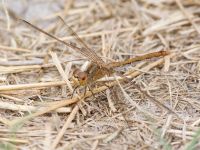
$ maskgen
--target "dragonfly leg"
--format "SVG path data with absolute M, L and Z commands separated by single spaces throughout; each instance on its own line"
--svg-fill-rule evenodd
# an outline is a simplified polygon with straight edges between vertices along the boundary
M 127 127 L 130 128 L 130 126 L 127 119 L 126 118 L 126 117 L 120 109 L 116 110 L 120 113 L 126 123 Z M 109 84 L 104 83 L 105 86 L 109 88 L 108 89 L 111 91 L 111 96 L 114 97 L 117 95 L 115 94 L 113 93 L 115 92 L 117 92 L 110 88 L 112 87 L 108 85 Z M 114 101 L 116 102 L 116 105 L 121 105 L 118 101 Z M 115 99 L 117 99 L 116 97 Z
M 71 96 L 71 100 L 73 97 L 75 92 L 79 86 L 78 84 L 74 89 Z
M 87 86 L 84 86 L 84 93 L 83 97 L 85 97 L 87 90 Z
M 89 91 L 91 91 L 93 97 L 96 98 L 96 97 L 93 91 L 89 85 L 88 86 Z
M 107 83 L 102 84 L 105 86 L 111 91 L 111 86 Z

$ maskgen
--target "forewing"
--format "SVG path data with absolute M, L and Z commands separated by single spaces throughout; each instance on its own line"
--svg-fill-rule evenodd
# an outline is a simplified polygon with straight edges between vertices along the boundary
M 90 54 L 88 51 L 88 49 L 83 47 L 84 48 L 80 48 L 78 47 L 74 44 L 66 42 L 63 40 L 62 40 L 59 38 L 49 33 L 48 33 L 40 28 L 25 20 L 22 20 L 22 21 L 30 26 L 35 29 L 52 38 L 56 40 L 61 43 L 62 43 L 67 46 L 72 48 L 73 49 L 77 51 L 86 57 L 91 61 L 96 64 L 100 66 L 102 64 L 104 64 L 104 62 L 99 56 L 95 56 L 96 53 L 94 51 L 94 54 Z
M 102 58 L 98 56 L 95 52 L 95 51 L 88 47 L 88 46 L 77 34 L 71 27 L 67 25 L 63 18 L 59 17 L 60 20 L 62 21 L 66 28 L 69 33 L 74 36 L 77 41 L 77 43 L 78 41 L 80 45 L 81 44 L 83 52 L 84 53 L 85 53 L 90 60 L 95 60 L 97 65 L 100 66 L 105 66 L 105 62 L 101 59 Z

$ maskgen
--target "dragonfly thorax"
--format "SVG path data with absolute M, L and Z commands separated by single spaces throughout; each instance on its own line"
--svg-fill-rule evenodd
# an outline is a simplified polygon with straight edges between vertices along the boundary
M 95 64 L 92 64 L 88 69 L 87 71 L 86 71 L 88 75 L 88 80 L 89 78 L 91 82 L 93 82 L 105 76 L 106 75 L 110 76 L 113 72 L 114 70 L 112 68 L 102 67 Z

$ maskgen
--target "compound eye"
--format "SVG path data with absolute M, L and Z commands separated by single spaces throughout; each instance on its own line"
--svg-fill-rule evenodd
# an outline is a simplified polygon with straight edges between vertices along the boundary
M 86 76 L 84 77 L 82 77 L 81 80 L 84 81 L 86 80 Z
M 87 78 L 87 74 L 84 72 L 80 72 L 78 75 L 79 79 L 83 81 L 85 81 Z

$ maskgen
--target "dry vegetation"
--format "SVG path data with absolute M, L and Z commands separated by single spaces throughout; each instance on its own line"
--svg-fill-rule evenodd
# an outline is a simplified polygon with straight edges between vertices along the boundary
M 21 1 L 3 0 L 0 5 L 0 88 L 0 149 L 7 149 L 87 149 L 174 149 L 200 149 L 199 139 L 200 133 L 199 127 L 200 123 L 200 50 L 200 0 L 95 0 L 69 0 L 47 1 L 43 0 Z M 93 90 L 95 97 L 88 91 L 83 99 L 83 88 L 78 89 L 75 96 L 71 99 L 71 95 L 74 85 L 71 79 L 73 68 L 78 67 L 86 68 L 87 59 L 75 51 L 36 31 L 22 22 L 19 18 L 26 19 L 49 32 L 68 41 L 76 42 L 74 38 L 67 33 L 57 17 L 62 16 L 65 20 L 95 52 L 107 62 L 126 59 L 135 56 L 161 50 L 170 51 L 170 55 L 163 58 L 156 58 L 139 62 L 121 68 L 122 72 L 129 73 L 129 81 L 118 82 L 112 81 L 109 89 L 98 82 Z M 157 100 L 175 113 L 171 113 L 152 100 Z M 135 88 L 136 84 L 141 90 Z

